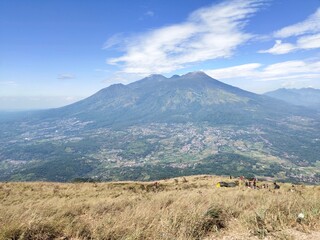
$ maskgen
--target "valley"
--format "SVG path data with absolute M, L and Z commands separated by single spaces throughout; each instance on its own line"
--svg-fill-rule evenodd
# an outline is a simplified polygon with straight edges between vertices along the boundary
M 288 137 L 281 134 L 284 123 L 279 123 L 278 132 L 274 128 L 266 128 L 260 125 L 239 128 L 231 125 L 214 126 L 207 124 L 169 124 L 157 123 L 140 126 L 133 126 L 117 130 L 106 128 L 92 129 L 89 122 L 84 122 L 75 119 L 71 119 L 56 124 L 51 128 L 49 123 L 43 123 L 24 132 L 25 127 L 22 123 L 21 134 L 11 137 L 8 142 L 1 141 L 1 171 L 2 180 L 12 180 L 27 181 L 40 179 L 52 181 L 70 181 L 76 178 L 86 177 L 98 180 L 154 180 L 178 175 L 208 173 L 231 175 L 253 175 L 275 177 L 282 179 L 314 183 L 319 181 L 317 154 L 319 150 L 316 134 L 311 139 L 305 138 L 307 146 L 299 150 L 286 151 L 287 146 L 299 148 L 300 140 L 283 141 Z M 301 119 L 292 119 L 290 125 L 286 126 L 292 135 L 300 131 L 308 129 Z M 66 166 L 61 168 L 57 165 Z M 308 135 L 313 133 L 303 133 Z

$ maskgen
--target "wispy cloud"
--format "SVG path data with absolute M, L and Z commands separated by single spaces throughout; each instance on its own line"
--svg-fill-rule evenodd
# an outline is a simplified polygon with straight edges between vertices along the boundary
M 308 17 L 307 19 L 301 22 L 283 28 L 275 32 L 274 35 L 277 38 L 286 38 L 294 36 L 298 36 L 302 35 L 315 33 L 320 32 L 320 8 L 318 8 L 316 12 Z
M 297 44 L 298 47 L 303 49 L 307 49 L 320 48 L 320 33 L 317 34 L 304 36 L 298 39 Z
M 219 58 L 224 58 L 232 56 L 236 48 L 250 39 L 253 36 L 243 30 L 250 17 L 259 9 L 263 1 L 259 0 L 234 0 L 232 1 L 225 1 L 219 4 L 199 9 L 192 13 L 185 22 L 156 29 L 139 35 L 126 41 L 123 55 L 115 58 L 107 59 L 107 64 L 118 65 L 123 73 L 143 74 L 158 73 L 167 73 L 184 67 L 193 63 Z M 106 40 L 105 48 L 112 47 L 119 43 L 117 37 Z
M 73 74 L 67 73 L 63 73 L 65 74 L 59 74 L 59 77 L 58 75 L 57 79 L 66 80 L 71 79 L 75 79 L 75 75 Z
M 259 81 L 264 81 L 294 79 L 320 79 L 320 61 L 308 61 L 296 60 L 294 61 L 289 61 L 277 63 L 269 65 L 263 65 L 259 63 L 254 63 L 241 65 L 225 68 L 210 70 L 206 70 L 205 72 L 214 78 L 219 79 L 243 79 Z
M 108 69 L 102 69 L 98 68 L 93 70 L 96 72 L 107 72 L 107 73 L 111 71 Z
M 150 10 L 144 13 L 146 14 L 143 15 L 150 17 L 152 17 L 156 14 L 152 11 Z
M 103 45 L 102 49 L 108 49 L 125 43 L 124 41 L 125 37 L 123 33 L 118 33 L 114 35 L 107 39 L 105 43 Z
M 303 50 L 320 48 L 320 32 L 319 34 L 309 35 L 303 36 L 297 39 L 298 40 L 294 43 L 285 43 L 284 44 L 282 40 L 276 40 L 276 41 L 275 45 L 271 48 L 266 50 L 260 50 L 259 53 L 268 53 L 276 55 L 284 54 L 299 50 Z
M 142 75 L 132 74 L 120 72 L 113 72 L 113 73 L 101 81 L 103 83 L 111 85 L 110 84 L 118 83 L 127 84 L 131 82 L 135 81 L 144 76 Z
M 282 40 L 276 40 L 276 41 L 273 47 L 269 49 L 265 50 L 262 50 L 258 52 L 261 53 L 269 53 L 277 55 L 281 54 L 285 54 L 293 51 L 297 49 L 297 47 L 293 44 L 287 43 L 283 43 Z
M 259 51 L 259 53 L 268 53 L 277 55 L 280 54 L 284 54 L 299 50 L 304 50 L 311 49 L 320 48 L 320 8 L 318 8 L 316 12 L 310 16 L 305 20 L 299 23 L 288 26 L 276 31 L 273 35 L 274 38 L 278 38 L 285 39 L 290 37 L 294 37 L 297 39 L 292 43 L 286 43 L 281 40 L 276 40 L 274 46 L 269 49 Z
M 17 86 L 18 84 L 14 81 L 0 81 L 0 85 L 5 86 Z
M 218 69 L 210 70 L 206 70 L 205 72 L 211 76 L 217 79 L 239 78 L 248 78 L 255 75 L 258 68 L 262 66 L 261 64 L 257 63 L 248 63 L 250 64 L 245 64 L 231 67 Z

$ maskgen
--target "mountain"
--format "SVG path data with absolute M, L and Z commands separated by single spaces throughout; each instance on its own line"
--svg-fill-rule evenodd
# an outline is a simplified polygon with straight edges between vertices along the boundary
M 268 118 L 282 117 L 288 114 L 297 113 L 304 110 L 275 100 L 268 97 L 255 94 L 243 90 L 223 83 L 210 77 L 202 72 L 194 72 L 179 76 L 175 75 L 169 79 L 161 75 L 152 75 L 141 80 L 127 85 L 120 84 L 116 84 L 102 90 L 90 97 L 74 104 L 55 110 L 50 110 L 48 115 L 60 117 L 76 117 L 85 120 L 95 120 L 97 124 L 105 126 L 131 125 L 135 124 L 155 122 L 201 122 L 205 121 L 217 124 L 235 123 L 240 124 L 252 123 L 256 121 L 262 121 Z
M 319 165 L 320 141 L 318 134 L 320 127 L 319 114 L 306 108 L 289 104 L 271 97 L 252 93 L 223 83 L 210 77 L 202 72 L 193 72 L 180 76 L 176 75 L 169 78 L 159 75 L 153 75 L 127 85 L 119 84 L 112 85 L 81 101 L 61 108 L 27 113 L 14 119 L 13 115 L 0 118 L 0 180 L 26 181 L 31 180 L 58 181 L 70 181 L 77 178 L 108 180 L 149 180 L 194 174 L 257 175 L 296 181 L 311 182 L 319 181 L 320 177 Z
M 282 88 L 277 90 L 265 93 L 266 96 L 269 96 L 286 102 L 292 104 L 299 106 L 303 106 L 319 110 L 320 108 L 320 89 L 309 88 L 295 89 L 290 89 Z

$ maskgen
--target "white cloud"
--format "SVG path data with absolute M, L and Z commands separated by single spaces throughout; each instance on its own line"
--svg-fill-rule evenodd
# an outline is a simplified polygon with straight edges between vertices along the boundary
M 296 48 L 296 46 L 292 44 L 288 43 L 282 43 L 282 40 L 276 40 L 276 41 L 275 45 L 271 48 L 266 50 L 262 50 L 258 52 L 260 53 L 264 53 L 279 54 L 285 54 L 295 50 Z
M 316 48 L 320 48 L 320 32 L 319 34 L 311 35 L 304 36 L 298 39 L 297 44 L 298 47 L 302 49 L 309 49 Z
M 310 16 L 305 20 L 299 23 L 288 26 L 277 31 L 272 35 L 276 38 L 283 38 L 281 39 L 292 37 L 297 37 L 295 43 L 285 43 L 281 40 L 277 40 L 274 46 L 270 49 L 264 50 L 259 51 L 259 53 L 281 54 L 285 54 L 293 51 L 320 48 L 320 8 L 318 8 L 316 12 Z
M 290 61 L 282 62 L 264 66 L 258 63 L 254 63 L 248 64 L 225 68 L 220 69 L 206 70 L 205 72 L 212 77 L 218 79 L 243 79 L 259 81 L 283 80 L 288 79 L 320 79 L 320 61 L 315 61 L 311 62 L 305 61 L 298 60 L 294 61 Z
M 75 77 L 75 75 L 69 73 L 66 73 L 62 74 L 58 74 L 60 75 L 56 78 L 59 79 L 63 80 L 74 79 Z
M 289 61 L 273 64 L 270 65 L 266 67 L 260 72 L 261 74 L 261 79 L 259 80 L 265 80 L 263 81 L 270 80 L 288 79 L 299 78 L 320 78 L 320 61 L 312 62 L 307 62 L 299 60 L 295 61 Z
M 307 19 L 299 23 L 288 26 L 281 29 L 274 33 L 275 38 L 287 38 L 292 36 L 296 36 L 313 33 L 320 32 L 320 8 L 318 8 L 316 12 L 308 17 Z
M 311 49 L 320 48 L 320 33 L 318 34 L 312 35 L 308 35 L 300 37 L 295 44 L 287 43 L 282 43 L 282 40 L 276 40 L 276 41 L 275 45 L 271 48 L 266 50 L 260 50 L 259 53 L 268 53 L 276 55 L 289 53 L 290 52 L 298 50 L 303 50 Z
M 256 70 L 257 68 L 261 67 L 261 64 L 257 63 L 251 63 L 249 64 L 239 65 L 237 66 L 219 69 L 209 70 L 204 71 L 206 72 L 206 73 L 214 78 L 219 79 L 225 79 L 237 77 L 238 78 L 247 78 L 251 76 L 255 76 Z
M 245 1 L 237 0 L 225 1 L 219 4 L 197 10 L 191 14 L 187 20 L 182 23 L 164 27 L 142 34 L 125 42 L 125 50 L 123 55 L 115 58 L 107 59 L 107 63 L 120 66 L 122 72 L 136 74 L 167 73 L 185 67 L 187 64 L 219 58 L 225 58 L 231 56 L 236 48 L 250 39 L 252 35 L 244 32 L 243 28 L 246 24 L 248 20 L 258 9 L 262 1 L 258 0 L 247 0 Z M 109 39 L 106 43 L 107 47 L 114 46 L 114 39 Z

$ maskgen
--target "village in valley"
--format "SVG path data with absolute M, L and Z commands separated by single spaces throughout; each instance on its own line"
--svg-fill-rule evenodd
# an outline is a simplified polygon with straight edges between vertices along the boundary
M 44 159 L 48 161 L 60 159 L 61 161 L 72 158 L 85 164 L 83 165 L 95 163 L 97 170 L 88 173 L 88 177 L 103 179 L 110 179 L 110 171 L 122 168 L 122 175 L 131 169 L 156 168 L 164 171 L 193 174 L 207 173 L 205 169 L 222 174 L 234 173 L 245 174 L 254 174 L 258 176 L 265 176 L 311 183 L 319 180 L 319 174 L 316 170 L 318 162 L 314 161 L 315 167 L 305 167 L 310 159 L 302 159 L 293 152 L 287 152 L 280 148 L 282 143 L 270 138 L 273 134 L 264 126 L 244 126 L 240 128 L 232 125 L 217 125 L 189 123 L 156 123 L 130 126 L 116 130 L 105 127 L 92 128 L 94 121 L 83 121 L 74 118 L 51 122 L 40 122 L 36 125 L 28 125 L 22 122 L 19 129 L 15 129 L 15 133 L 0 139 L 1 143 L 0 165 L 4 176 L 14 175 L 15 171 L 28 168 L 30 166 L 38 166 Z M 146 180 L 153 179 L 152 175 L 147 171 L 137 178 Z M 14 151 L 12 146 L 21 146 Z M 301 121 L 295 120 L 291 125 Z M 118 175 L 111 177 L 117 179 Z M 109 169 L 105 174 L 104 169 Z

